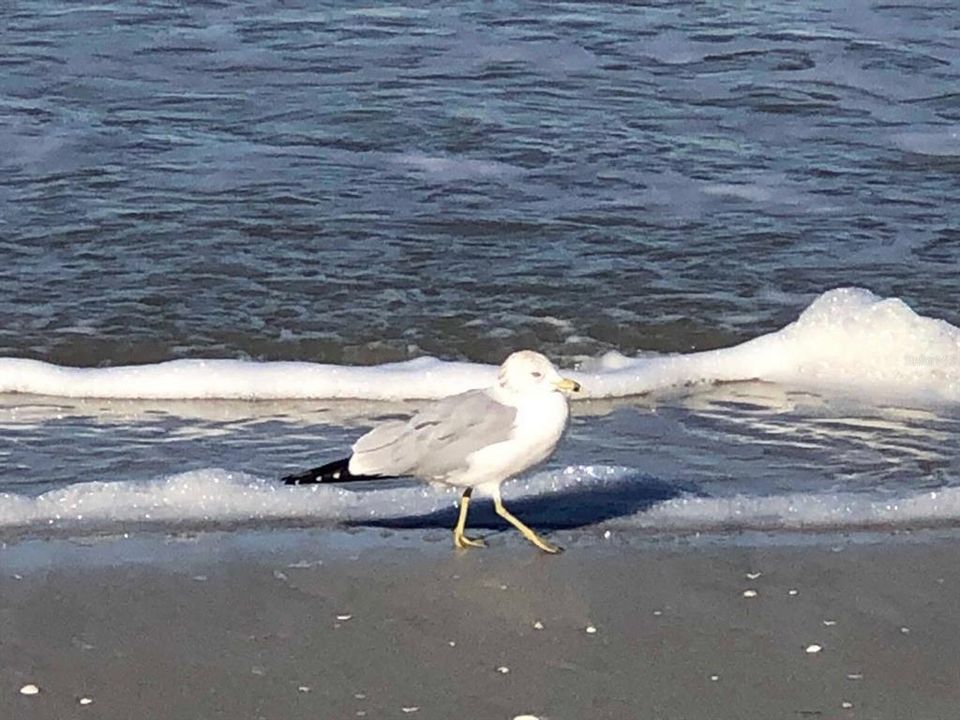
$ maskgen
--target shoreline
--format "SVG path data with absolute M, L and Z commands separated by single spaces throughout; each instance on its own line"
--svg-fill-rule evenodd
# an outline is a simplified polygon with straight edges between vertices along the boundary
M 263 531 L 73 540 L 31 540 L 0 547 L 0 704 L 18 718 L 73 717 L 85 711 L 98 718 L 297 717 L 512 718 L 525 713 L 548 719 L 645 717 L 676 718 L 947 718 L 960 702 L 960 609 L 955 601 L 960 585 L 960 540 L 955 533 L 930 532 L 868 537 L 798 537 L 789 545 L 757 533 L 733 543 L 701 539 L 576 539 L 560 557 L 544 556 L 518 539 L 498 534 L 487 550 L 454 552 L 445 531 Z M 19 688 L 32 683 L 40 689 L 35 696 L 20 695 Z
M 364 548 L 376 545 L 452 549 L 450 540 L 452 524 L 445 519 L 426 518 L 417 526 L 402 518 L 362 523 L 328 522 L 318 523 L 316 518 L 281 518 L 239 521 L 153 522 L 123 522 L 111 527 L 55 526 L 12 526 L 0 530 L 0 557 L 15 558 L 19 548 L 49 545 L 56 548 L 91 547 L 113 543 L 145 546 L 145 555 L 162 559 L 164 546 L 176 542 L 204 542 L 219 546 L 235 543 L 249 550 L 259 541 L 266 547 L 302 545 L 304 537 L 318 537 L 324 547 Z M 708 547 L 804 547 L 836 544 L 925 543 L 941 540 L 960 540 L 960 523 L 948 519 L 900 524 L 880 522 L 854 525 L 824 525 L 772 527 L 719 524 L 693 528 L 652 527 L 621 525 L 614 522 L 571 528 L 557 528 L 548 522 L 536 524 L 539 531 L 558 542 L 562 548 L 614 547 L 619 548 Z M 502 521 L 489 519 L 492 513 L 474 512 L 469 526 L 495 548 L 516 550 L 528 544 Z

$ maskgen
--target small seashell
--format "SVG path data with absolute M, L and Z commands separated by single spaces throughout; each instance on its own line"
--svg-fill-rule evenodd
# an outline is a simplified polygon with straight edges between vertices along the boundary
M 757 591 L 753 589 L 749 589 L 742 592 L 743 598 L 754 598 L 758 596 Z
M 543 630 L 544 626 L 538 619 L 533 625 L 534 629 L 539 630 Z
M 719 681 L 720 677 L 719 675 L 715 674 L 711 675 L 710 675 L 709 679 L 714 682 L 715 682 Z
M 748 572 L 744 575 L 747 579 L 754 580 L 760 577 L 763 574 L 760 572 Z
M 900 632 L 903 634 L 909 634 L 910 632 L 910 628 L 905 626 L 900 628 Z
M 592 625 L 588 625 L 585 629 L 586 633 L 590 634 L 594 634 L 598 631 L 596 627 Z
M 848 701 L 842 701 L 840 706 L 844 709 L 848 709 L 853 708 L 853 703 L 852 703 Z
M 818 653 L 822 651 L 822 646 L 818 644 L 812 644 L 806 647 L 805 652 L 809 654 L 814 654 Z
M 838 623 L 834 620 L 824 620 L 822 621 L 824 626 L 834 626 Z
M 534 715 L 525 714 L 523 715 L 514 716 L 513 720 L 539 720 L 541 719 Z
M 501 666 L 497 668 L 497 671 L 502 674 L 508 674 L 510 671 L 508 667 L 506 666 Z
M 21 695 L 30 696 L 36 695 L 41 691 L 37 685 L 31 683 L 25 685 L 21 687 L 19 691 Z
M 336 615 L 336 619 L 339 621 L 347 621 L 351 619 L 353 614 L 349 614 L 345 613 L 346 614 L 340 614 Z
M 846 676 L 848 680 L 859 680 L 863 678 L 863 674 L 861 673 L 851 673 Z
M 788 595 L 793 596 L 799 595 L 798 594 L 798 590 L 794 589 L 790 589 L 789 591 L 788 589 Z
M 92 704 L 93 700 L 89 697 L 84 696 L 86 697 L 81 697 L 78 701 L 81 706 L 86 706 Z
M 419 706 L 406 706 L 408 707 L 403 707 L 401 708 L 402 712 L 407 713 L 412 713 L 416 712 L 420 709 Z
M 298 687 L 298 691 L 304 693 L 306 693 L 310 691 L 310 686 L 301 685 L 299 686 Z

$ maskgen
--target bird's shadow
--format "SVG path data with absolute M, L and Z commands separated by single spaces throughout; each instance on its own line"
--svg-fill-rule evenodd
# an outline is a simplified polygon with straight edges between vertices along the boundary
M 552 530 L 573 529 L 597 524 L 610 519 L 636 514 L 685 493 L 697 492 L 691 488 L 640 475 L 633 475 L 619 479 L 569 487 L 551 492 L 512 499 L 504 498 L 504 505 L 524 522 L 537 529 Z M 457 508 L 451 507 L 424 514 L 360 521 L 349 523 L 358 526 L 398 529 L 451 528 L 457 521 Z M 504 529 L 506 522 L 495 514 L 492 501 L 481 496 L 475 496 L 469 507 L 468 528 Z

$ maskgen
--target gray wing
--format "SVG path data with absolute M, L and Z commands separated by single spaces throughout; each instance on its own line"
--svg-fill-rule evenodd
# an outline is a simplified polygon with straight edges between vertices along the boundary
M 467 467 L 467 459 L 470 454 L 482 448 L 510 438 L 517 409 L 496 401 L 484 390 L 476 390 L 446 398 L 426 406 L 407 421 L 391 421 L 377 427 L 359 439 L 353 446 L 353 455 L 350 461 L 350 472 L 354 474 L 387 475 L 411 475 L 428 480 L 441 480 Z

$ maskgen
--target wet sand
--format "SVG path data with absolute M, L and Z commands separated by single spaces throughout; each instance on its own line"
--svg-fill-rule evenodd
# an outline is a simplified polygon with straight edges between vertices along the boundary
M 575 538 L 561 557 L 544 556 L 515 538 L 494 534 L 489 550 L 453 552 L 444 533 L 307 531 L 208 533 L 192 537 L 23 542 L 0 548 L 0 713 L 4 718 L 422 718 L 507 719 L 526 714 L 554 720 L 592 718 L 949 718 L 960 703 L 960 539 L 932 533 L 854 541 L 843 537 L 744 538 L 713 541 Z M 21 695 L 26 684 L 36 684 L 39 694 Z

